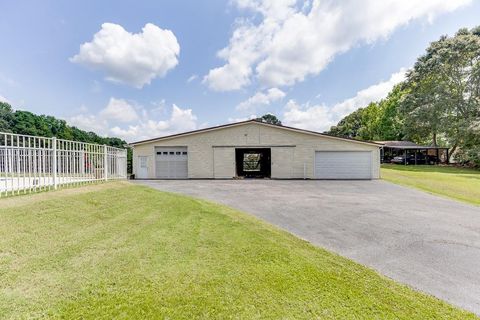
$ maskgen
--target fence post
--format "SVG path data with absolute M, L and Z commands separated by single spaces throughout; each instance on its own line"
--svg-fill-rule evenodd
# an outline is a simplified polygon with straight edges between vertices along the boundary
M 104 180 L 107 181 L 108 179 L 107 175 L 108 167 L 108 160 L 107 145 L 104 145 Z
M 128 151 L 126 148 L 124 151 L 124 158 L 125 164 L 123 170 L 124 168 L 124 173 L 123 177 L 127 179 L 128 179 Z
M 56 137 L 54 137 L 52 138 L 53 150 L 52 164 L 53 182 L 54 190 L 58 189 L 57 188 L 57 144 Z

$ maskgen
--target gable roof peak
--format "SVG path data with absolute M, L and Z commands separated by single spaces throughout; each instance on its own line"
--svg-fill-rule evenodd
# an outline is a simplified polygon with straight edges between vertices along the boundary
M 328 138 L 346 141 L 363 144 L 373 145 L 377 146 L 381 146 L 381 144 L 375 142 L 365 141 L 349 138 L 339 137 L 327 134 L 309 130 L 303 129 L 282 125 L 268 123 L 257 119 L 251 119 L 232 123 L 230 123 L 196 130 L 180 133 L 139 141 L 128 144 L 132 146 L 140 144 L 151 142 L 159 140 L 169 139 L 177 137 L 189 135 L 222 129 L 230 127 L 239 126 L 252 123 L 291 131 L 309 134 L 313 135 L 322 136 Z

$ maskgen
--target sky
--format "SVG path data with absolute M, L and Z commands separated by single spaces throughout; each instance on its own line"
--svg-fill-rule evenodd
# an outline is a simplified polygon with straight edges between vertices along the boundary
M 9 102 L 14 108 L 65 119 L 69 124 L 104 135 L 120 137 L 129 142 L 253 118 L 268 113 L 275 114 L 286 125 L 317 131 L 327 130 L 352 111 L 385 97 L 395 84 L 402 81 L 406 72 L 431 42 L 446 34 L 453 35 L 459 28 L 480 25 L 480 0 L 363 0 L 322 0 L 302 1 L 298 0 L 120 1 L 53 1 L 0 0 L 0 100 Z

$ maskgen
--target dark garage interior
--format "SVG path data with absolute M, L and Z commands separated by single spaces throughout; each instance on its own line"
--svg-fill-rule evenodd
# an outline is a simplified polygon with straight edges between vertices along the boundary
M 238 148 L 235 150 L 236 168 L 237 177 L 252 178 L 270 178 L 271 174 L 271 152 L 270 148 Z

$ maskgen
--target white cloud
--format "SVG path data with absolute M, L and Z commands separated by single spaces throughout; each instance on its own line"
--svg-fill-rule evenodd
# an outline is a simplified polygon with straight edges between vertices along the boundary
M 285 111 L 283 117 L 283 123 L 286 125 L 316 131 L 324 131 L 329 129 L 332 125 L 336 125 L 342 118 L 361 107 L 365 107 L 371 102 L 379 101 L 387 96 L 394 86 L 404 80 L 406 71 L 405 69 L 401 69 L 399 72 L 392 74 L 390 78 L 386 81 L 381 82 L 359 91 L 354 97 L 345 100 L 336 104 L 331 107 L 322 104 L 312 105 L 306 104 L 301 106 L 293 100 L 290 100 L 285 107 Z
M 234 1 L 239 9 L 249 9 L 260 13 L 264 16 L 274 20 L 278 20 L 281 21 L 286 19 L 297 11 L 293 8 L 298 0 L 234 0 Z
M 452 11 L 471 2 L 471 0 L 426 0 L 422 1 L 412 0 L 399 1 L 395 0 L 367 0 L 363 1 L 347 0 L 339 2 L 314 0 L 309 4 L 301 6 L 294 0 L 235 0 L 238 8 L 253 11 L 254 17 L 238 20 L 227 47 L 218 52 L 218 56 L 227 62 L 222 66 L 212 69 L 204 78 L 204 82 L 213 90 L 225 91 L 239 89 L 248 85 L 256 78 L 265 86 L 279 86 L 290 85 L 303 80 L 309 75 L 318 74 L 330 63 L 337 54 L 347 51 L 355 45 L 372 43 L 380 39 L 385 39 L 396 29 L 414 20 L 423 18 L 430 22 L 439 14 Z M 256 19 L 259 14 L 262 19 Z
M 150 103 L 152 107 L 154 108 L 149 110 L 150 116 L 156 117 L 158 116 L 162 116 L 166 114 L 167 105 L 165 99 L 162 99 L 158 101 L 151 101 Z M 145 117 L 145 110 L 143 110 L 143 117 Z
M 141 89 L 145 84 L 149 84 L 154 78 L 163 76 L 177 65 L 180 47 L 175 36 L 172 31 L 160 28 L 154 24 L 148 23 L 144 26 L 141 33 L 134 34 L 127 31 L 120 25 L 111 23 L 103 23 L 100 31 L 95 34 L 92 41 L 81 44 L 79 53 L 70 59 L 71 62 L 82 64 L 94 69 L 102 70 L 106 75 L 106 79 L 114 82 L 127 84 Z
M 130 125 L 126 128 L 122 128 L 118 126 L 114 126 L 110 131 L 113 135 L 123 138 L 128 141 L 140 140 L 182 132 L 194 130 L 198 128 L 197 122 L 197 118 L 193 113 L 191 109 L 182 109 L 174 104 L 173 104 L 170 118 L 166 120 L 154 120 L 147 117 L 143 119 L 135 125 Z
M 261 92 L 258 92 L 236 106 L 236 109 L 241 111 L 250 110 L 255 110 L 256 107 L 261 106 L 266 106 L 271 104 L 271 103 L 284 98 L 286 94 L 281 90 L 277 88 L 269 88 L 265 93 Z
M 212 90 L 219 91 L 224 91 L 237 90 L 251 83 L 250 82 L 249 78 L 252 72 L 251 67 L 246 63 L 243 64 L 239 63 L 230 63 L 221 67 L 215 68 L 210 70 L 208 74 L 203 79 L 202 83 L 207 84 Z
M 331 109 L 324 105 L 316 105 L 310 106 L 309 104 L 299 105 L 295 100 L 289 100 L 285 107 L 282 123 L 285 125 L 315 131 L 323 131 L 329 128 L 336 123 L 332 119 Z
M 1 95 L 0 96 L 0 102 L 4 102 L 10 104 L 11 103 L 8 99 Z
M 360 107 L 364 107 L 368 105 L 371 101 L 378 101 L 386 97 L 395 85 L 405 80 L 406 69 L 402 68 L 399 72 L 392 74 L 389 80 L 378 83 L 360 91 L 353 97 L 336 104 L 332 109 L 335 120 L 340 120 L 340 119 L 354 111 Z
M 198 77 L 198 75 L 196 74 L 191 75 L 187 80 L 187 83 L 189 83 L 197 79 Z
M 193 113 L 191 109 L 183 109 L 173 104 L 166 120 L 161 118 L 165 118 L 164 105 L 164 100 L 154 104 L 154 108 L 148 109 L 133 102 L 134 107 L 122 99 L 111 98 L 106 108 L 105 108 L 97 114 L 91 114 L 87 113 L 85 108 L 81 109 L 85 111 L 68 119 L 69 123 L 81 129 L 95 132 L 101 135 L 108 135 L 122 138 L 129 142 L 166 135 L 198 129 L 197 118 Z M 122 110 L 119 117 L 118 110 Z
M 129 103 L 125 100 L 121 99 L 118 99 L 111 97 L 108 104 L 104 109 L 100 111 L 99 115 L 103 118 L 109 120 L 114 120 L 125 123 L 131 122 L 137 120 L 139 116 L 138 115 L 134 107 Z
M 258 118 L 258 116 L 254 114 L 251 115 L 247 117 L 233 118 L 228 118 L 228 123 L 230 123 L 241 122 Z
M 108 131 L 108 123 L 104 120 L 95 115 L 82 113 L 69 118 L 68 121 L 69 125 L 75 126 L 80 129 L 88 131 L 92 131 L 100 135 L 106 135 Z

